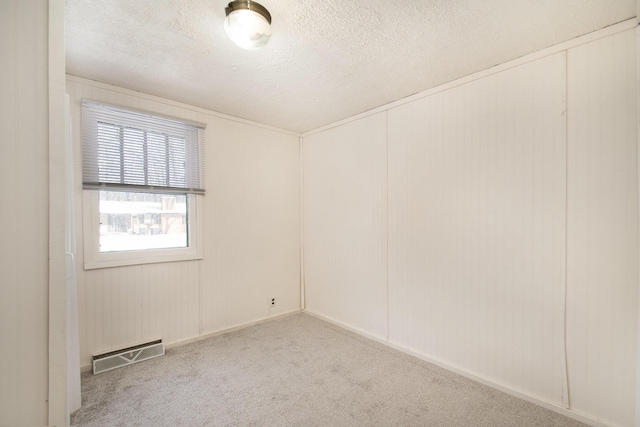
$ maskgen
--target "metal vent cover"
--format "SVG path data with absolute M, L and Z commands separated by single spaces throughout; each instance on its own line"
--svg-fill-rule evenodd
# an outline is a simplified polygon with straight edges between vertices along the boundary
M 93 373 L 95 374 L 104 372 L 124 366 L 161 356 L 165 354 L 164 347 L 162 340 L 157 340 L 118 350 L 93 356 Z

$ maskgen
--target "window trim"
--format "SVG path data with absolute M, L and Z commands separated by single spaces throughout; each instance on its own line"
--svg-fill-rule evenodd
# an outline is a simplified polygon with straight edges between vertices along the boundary
M 194 194 L 187 194 L 188 247 L 184 248 L 152 249 L 101 253 L 99 249 L 100 218 L 99 211 L 99 191 L 93 190 L 83 190 L 83 222 L 84 270 L 144 264 L 194 260 L 203 259 L 202 242 L 202 212 L 203 196 Z
M 205 173 L 205 124 L 193 121 L 82 98 L 82 133 L 83 217 L 84 270 L 142 264 L 194 260 L 203 259 L 202 242 L 202 233 Z M 147 249 L 100 253 L 100 229 L 99 190 L 115 191 L 150 192 L 164 194 L 187 194 L 188 248 Z M 135 179 L 131 181 L 123 179 L 122 172 L 119 181 L 106 176 L 100 177 L 98 128 L 101 121 L 116 127 L 134 129 L 143 133 L 145 143 L 149 132 L 185 140 L 185 157 L 184 182 L 170 182 L 168 172 L 166 185 L 149 185 L 146 174 L 148 164 L 146 153 L 142 163 L 145 173 L 144 186 Z M 124 165 L 120 157 L 119 169 L 123 171 Z M 124 143 L 120 138 L 120 146 Z M 143 149 L 149 148 L 145 144 Z

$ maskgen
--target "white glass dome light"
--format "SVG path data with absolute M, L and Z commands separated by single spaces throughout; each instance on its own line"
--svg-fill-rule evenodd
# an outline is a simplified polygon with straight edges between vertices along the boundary
M 250 0 L 234 0 L 225 8 L 226 18 L 224 24 L 225 31 L 232 41 L 238 46 L 244 49 L 251 50 L 256 50 L 264 47 L 267 43 L 272 33 L 271 26 L 271 16 L 267 9 L 258 3 Z

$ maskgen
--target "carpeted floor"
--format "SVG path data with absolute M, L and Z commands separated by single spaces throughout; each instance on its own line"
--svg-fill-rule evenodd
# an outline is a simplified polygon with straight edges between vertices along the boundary
M 79 426 L 493 426 L 582 426 L 579 422 L 480 384 L 307 315 L 300 313 L 171 349 L 162 357 L 97 375 L 82 374 L 82 408 L 72 416 L 72 424 Z

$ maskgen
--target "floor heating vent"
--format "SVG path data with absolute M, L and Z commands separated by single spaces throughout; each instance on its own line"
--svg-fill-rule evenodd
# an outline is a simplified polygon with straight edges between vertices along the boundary
M 161 356 L 165 354 L 164 347 L 162 339 L 153 341 L 122 349 L 93 356 L 93 373 L 95 374 L 104 372 L 124 366 Z

